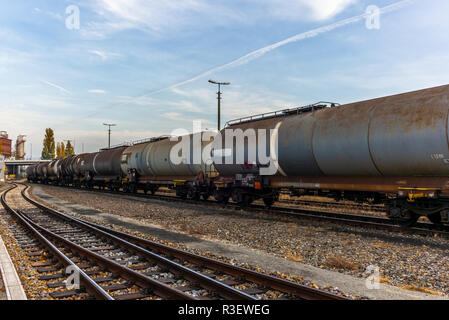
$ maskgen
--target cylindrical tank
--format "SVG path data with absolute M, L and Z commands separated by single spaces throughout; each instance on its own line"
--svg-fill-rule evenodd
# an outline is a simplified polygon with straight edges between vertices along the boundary
M 89 172 L 93 175 L 94 171 L 93 163 L 95 156 L 99 153 L 97 152 L 94 153 L 90 153 L 82 155 L 81 161 L 80 164 L 80 168 L 81 174 L 82 176 L 86 176 L 86 173 Z
M 61 160 L 62 159 L 57 159 L 55 160 L 54 160 L 48 164 L 48 176 L 51 177 L 59 177 L 58 165 Z
M 37 167 L 36 171 L 38 176 L 42 178 L 43 178 L 47 177 L 48 167 L 47 168 L 48 164 L 47 162 L 42 162 L 37 165 Z
M 56 169 L 58 173 L 58 177 L 62 177 L 63 175 L 63 165 L 64 159 L 59 159 L 59 161 L 57 163 L 57 169 Z
M 37 178 L 37 164 L 33 164 L 35 165 L 31 165 L 26 168 L 26 174 L 30 179 L 34 179 Z
M 93 162 L 93 168 L 95 175 L 100 176 L 120 176 L 121 172 L 120 164 L 122 152 L 124 151 L 126 147 L 120 147 L 111 149 L 98 152 L 94 157 Z
M 270 141 L 267 146 L 272 162 L 277 162 L 278 166 L 274 174 L 290 176 L 449 176 L 448 118 L 449 114 L 449 85 L 339 106 L 306 112 L 291 110 L 283 115 L 261 120 L 231 125 L 225 129 L 279 129 L 270 135 Z M 227 165 L 214 163 L 221 175 L 230 175 L 253 172 L 261 166 L 258 160 L 254 166 L 243 164 Z M 236 144 L 230 150 L 226 150 L 235 158 Z M 278 141 L 278 152 L 274 151 L 274 141 Z M 248 152 L 248 145 L 245 143 L 245 156 Z
M 222 129 L 220 133 L 222 135 L 216 137 L 212 145 L 212 151 L 215 168 L 223 176 L 231 176 L 238 173 L 255 174 L 259 173 L 259 165 L 261 161 L 258 156 L 259 147 L 257 143 L 258 138 L 262 141 L 262 136 L 259 136 L 259 130 L 267 131 L 265 129 L 275 128 L 279 122 L 279 118 L 268 118 L 261 120 L 242 123 Z M 265 138 L 265 154 L 270 156 L 270 129 Z M 254 147 L 252 155 L 249 152 L 248 144 Z
M 69 156 L 71 157 L 67 157 L 62 160 L 61 169 L 61 174 L 66 177 L 69 177 L 73 176 L 73 172 L 71 166 L 74 156 Z
M 77 155 L 73 155 L 72 157 L 71 155 L 68 165 L 68 170 L 70 175 L 73 176 L 76 174 L 76 163 L 78 159 L 78 157 Z
M 76 155 L 71 162 L 70 167 L 71 165 L 71 170 L 73 173 L 75 175 L 79 177 L 82 176 L 84 176 L 85 166 L 84 162 L 85 164 L 86 159 L 92 159 L 92 154 L 86 153 L 84 154 Z
M 123 174 L 127 174 L 129 169 L 136 169 L 139 174 L 143 176 L 197 176 L 200 172 L 207 173 L 213 172 L 212 166 L 204 163 L 201 152 L 211 144 L 212 140 L 213 134 L 205 132 L 205 136 L 208 141 L 202 141 L 201 134 L 198 134 L 196 142 L 194 142 L 194 138 L 192 134 L 178 138 L 177 140 L 168 138 L 157 139 L 146 143 L 139 144 L 126 148 L 123 152 L 121 162 L 121 166 Z M 174 147 L 179 146 L 174 152 L 180 147 L 181 139 L 185 139 L 184 141 L 188 142 L 189 156 L 182 154 L 182 150 L 178 150 L 178 156 L 182 159 L 180 164 L 176 164 L 171 157 L 171 153 Z M 197 153 L 195 157 L 194 148 L 197 144 L 202 147 L 199 149 L 195 149 Z

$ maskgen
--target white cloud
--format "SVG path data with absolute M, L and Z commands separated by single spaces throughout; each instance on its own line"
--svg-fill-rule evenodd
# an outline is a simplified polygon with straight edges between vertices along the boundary
M 227 22 L 231 19 L 235 19 L 239 17 L 239 13 L 227 8 L 205 0 L 181 0 L 159 1 L 133 0 L 97 0 L 88 5 L 102 18 L 98 21 L 89 23 L 83 32 L 84 36 L 102 38 L 113 32 L 130 29 L 135 29 L 154 34 L 164 33 L 178 29 L 181 26 L 214 23 L 214 24 Z
M 176 112 L 167 112 L 169 113 L 165 113 L 161 115 L 166 118 L 172 120 L 176 120 L 174 121 L 182 119 L 182 115 L 180 113 Z
M 331 31 L 338 28 L 361 21 L 369 14 L 365 12 L 362 14 L 348 18 L 298 34 L 283 40 L 251 52 L 241 57 L 223 65 L 211 69 L 189 79 L 176 83 L 172 85 L 149 93 L 139 97 L 136 99 L 142 99 L 161 92 L 170 90 L 172 91 L 176 88 L 206 77 L 211 75 L 217 72 L 243 65 L 248 63 L 280 47 L 287 45 L 287 44 L 305 40 Z M 390 5 L 380 8 L 380 13 L 385 13 L 394 11 L 402 8 L 407 5 L 411 4 L 414 0 L 402 0 Z
M 106 94 L 107 92 L 106 90 L 98 89 L 92 89 L 88 90 L 89 93 L 93 93 Z
M 63 16 L 61 14 L 50 11 L 39 9 L 41 8 L 34 8 L 34 11 L 40 14 L 44 14 L 52 18 L 57 20 L 62 21 L 64 20 Z
M 261 0 L 269 9 L 269 12 L 273 15 L 283 19 L 318 21 L 329 19 L 340 13 L 349 6 L 357 2 L 359 0 Z M 258 0 L 259 4 L 260 0 Z
M 116 53 L 103 51 L 97 50 L 92 50 L 88 52 L 98 56 L 104 61 L 108 59 L 113 57 L 117 57 L 121 55 Z
M 258 88 L 238 87 L 231 87 L 223 92 L 222 109 L 221 107 L 222 119 L 227 121 L 235 118 L 289 108 L 301 103 L 290 96 L 281 94 L 265 89 Z M 176 94 L 185 97 L 190 100 L 195 101 L 198 109 L 198 113 L 202 115 L 207 114 L 213 114 L 216 118 L 217 107 L 216 96 L 213 89 L 209 89 L 181 90 L 177 88 Z M 167 116 L 175 116 L 179 119 L 185 119 L 185 117 L 181 118 L 179 114 L 173 115 L 180 109 L 173 109 L 174 111 L 167 112 Z M 176 104 L 169 104 L 171 106 Z
M 89 22 L 82 32 L 86 37 L 103 38 L 109 34 L 122 30 L 135 29 L 150 33 L 154 35 L 163 34 L 191 26 L 198 27 L 223 25 L 227 26 L 237 22 L 255 24 L 262 23 L 269 19 L 303 21 L 321 21 L 331 18 L 345 10 L 349 6 L 357 2 L 359 0 L 247 0 L 246 5 L 240 5 L 230 2 L 217 3 L 206 0 L 181 0 L 159 1 L 133 0 L 97 0 L 90 5 L 100 18 L 97 22 Z

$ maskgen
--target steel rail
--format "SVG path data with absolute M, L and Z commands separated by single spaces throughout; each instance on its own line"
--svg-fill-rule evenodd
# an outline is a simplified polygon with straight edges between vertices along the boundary
M 115 299 L 111 296 L 99 285 L 82 270 L 63 253 L 53 244 L 45 237 L 31 224 L 20 214 L 10 206 L 8 204 L 6 201 L 6 193 L 18 187 L 15 185 L 9 189 L 2 194 L 1 198 L 1 202 L 6 211 L 8 211 L 12 215 L 19 220 L 21 224 L 35 236 L 42 245 L 46 248 L 66 267 L 71 266 L 75 271 L 79 273 L 81 282 L 86 287 L 86 291 L 98 299 L 105 300 L 113 300 Z
M 180 291 L 165 284 L 155 280 L 143 274 L 121 265 L 113 260 L 104 257 L 98 254 L 76 244 L 39 225 L 26 216 L 15 211 L 17 215 L 18 215 L 31 226 L 35 229 L 39 230 L 43 233 L 68 247 L 71 250 L 76 252 L 81 256 L 86 257 L 88 260 L 93 261 L 109 270 L 121 275 L 124 279 L 128 279 L 143 288 L 146 288 L 151 290 L 157 295 L 167 299 L 190 300 L 196 300 L 190 295 L 188 295 Z
M 28 187 L 28 186 L 21 191 L 24 199 L 37 207 L 69 222 L 76 223 L 79 227 L 93 232 L 102 237 L 105 237 L 113 240 L 123 247 L 147 258 L 154 260 L 177 273 L 181 273 L 187 279 L 201 284 L 204 288 L 215 291 L 225 298 L 232 299 L 256 300 L 254 297 L 206 276 L 170 260 L 145 249 L 131 242 L 125 240 L 109 232 L 103 230 L 84 221 L 75 218 L 50 208 L 33 200 L 26 196 L 25 191 Z
M 48 230 L 34 222 L 29 217 L 23 216 L 32 226 L 40 230 L 55 240 L 64 244 L 72 250 L 92 261 L 110 270 L 119 274 L 124 278 L 133 282 L 143 288 L 151 289 L 156 295 L 164 297 L 168 299 L 172 299 L 195 300 L 190 296 L 169 286 L 154 280 L 151 278 L 109 259 L 78 245 L 73 242 L 62 237 L 53 232 Z
M 25 188 L 22 192 L 25 199 L 42 210 L 72 221 L 84 226 L 89 226 L 98 232 L 101 231 L 106 235 L 120 240 L 130 247 L 140 252 L 155 255 L 144 248 L 163 253 L 170 256 L 186 260 L 192 263 L 206 266 L 214 270 L 221 271 L 230 275 L 241 278 L 286 293 L 295 295 L 303 299 L 338 300 L 345 300 L 340 296 L 285 280 L 236 266 L 220 261 L 208 258 L 181 250 L 170 247 L 162 244 L 114 230 L 100 225 L 73 217 L 46 206 L 28 197 L 25 193 Z M 237 297 L 238 299 L 253 297 L 245 294 L 247 296 Z M 167 261 L 171 261 L 163 257 L 156 255 Z M 213 280 L 207 277 L 208 280 Z M 235 288 L 227 287 L 233 289 Z
M 280 291 L 286 293 L 294 294 L 303 299 L 338 300 L 345 300 L 344 298 L 324 291 L 312 288 L 282 279 L 243 268 L 227 263 L 198 255 L 145 239 L 115 230 L 90 222 L 85 222 L 91 225 L 126 239 L 131 242 L 150 249 L 194 263 L 206 265 L 215 270 L 224 272 L 237 277 L 242 277 L 248 280 Z

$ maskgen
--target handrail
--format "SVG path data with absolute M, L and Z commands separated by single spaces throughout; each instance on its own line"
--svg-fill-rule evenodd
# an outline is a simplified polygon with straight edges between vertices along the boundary
M 306 112 L 311 112 L 322 109 L 335 107 L 341 105 L 338 103 L 322 101 L 316 103 L 308 105 L 295 108 L 287 109 L 280 110 L 251 116 L 244 117 L 228 121 L 225 125 L 226 127 L 238 124 L 246 123 L 266 119 L 285 116 L 293 114 L 298 114 Z

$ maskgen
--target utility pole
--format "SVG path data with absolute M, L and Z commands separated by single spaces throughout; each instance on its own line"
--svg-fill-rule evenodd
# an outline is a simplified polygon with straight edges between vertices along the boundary
M 110 143 L 111 131 L 111 127 L 116 126 L 116 124 L 113 124 L 103 123 L 103 125 L 108 126 L 108 149 L 110 149 Z
M 218 102 L 218 131 L 220 131 L 221 127 L 221 85 L 230 85 L 230 82 L 217 82 L 213 80 L 209 80 L 209 84 L 210 83 L 218 85 L 218 93 L 217 91 L 218 98 L 217 96 Z

